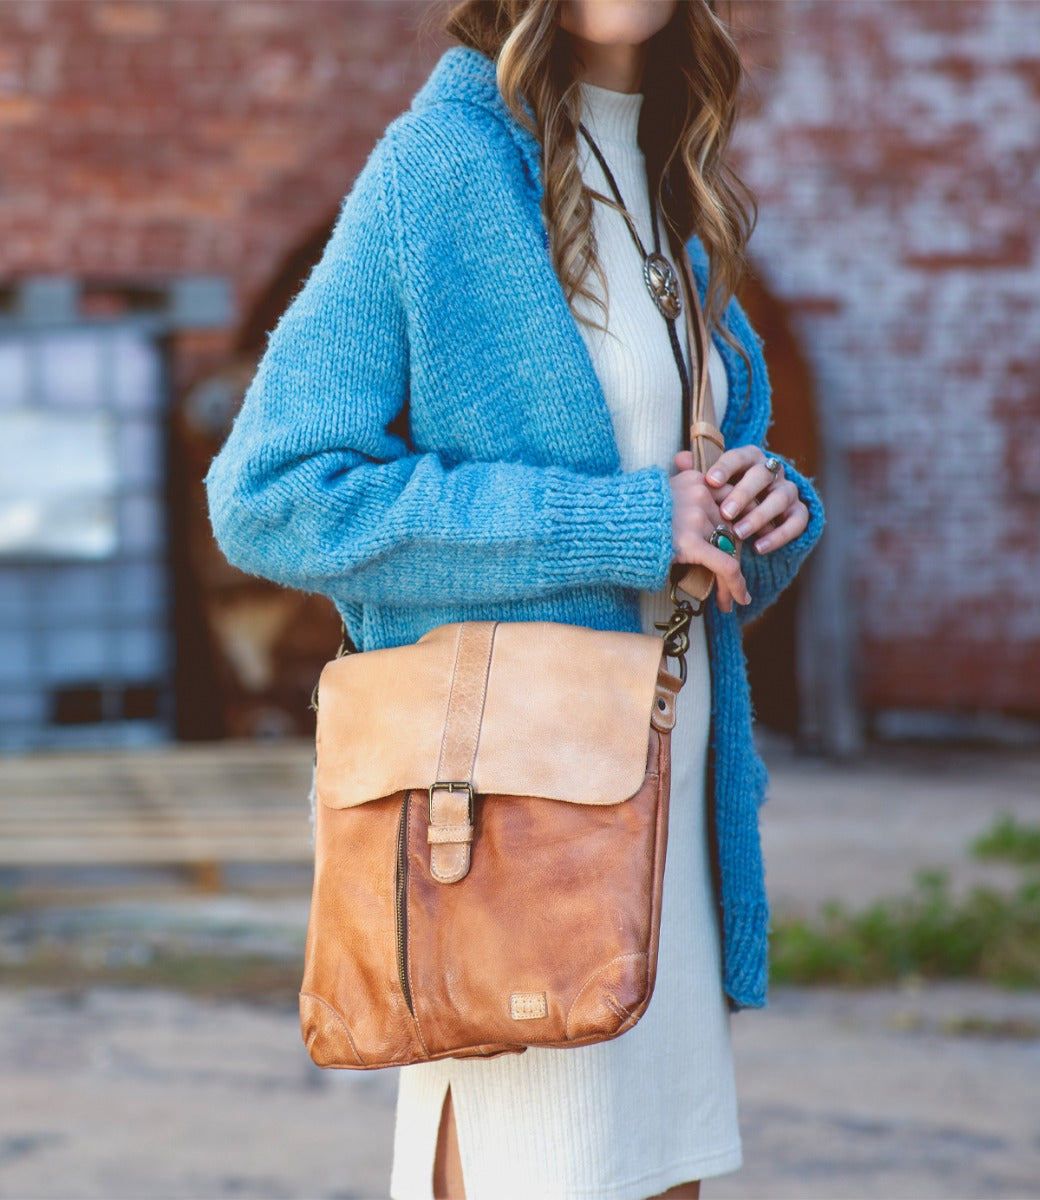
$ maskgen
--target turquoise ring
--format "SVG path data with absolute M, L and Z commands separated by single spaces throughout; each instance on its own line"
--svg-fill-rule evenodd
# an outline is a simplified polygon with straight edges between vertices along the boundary
M 709 543 L 731 556 L 735 557 L 737 552 L 736 539 L 732 529 L 723 524 L 718 524 L 713 530 L 708 539 Z

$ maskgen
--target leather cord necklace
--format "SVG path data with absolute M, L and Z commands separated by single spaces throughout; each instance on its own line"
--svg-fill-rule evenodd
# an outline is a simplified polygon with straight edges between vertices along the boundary
M 643 244 L 614 177 L 600 149 L 584 124 L 579 122 L 578 127 L 595 155 L 614 195 L 630 233 L 643 261 L 643 276 L 647 289 L 666 322 L 673 354 L 681 381 L 683 446 L 689 450 L 689 430 L 691 421 L 692 391 L 690 380 L 676 328 L 676 320 L 683 310 L 678 274 L 672 263 L 662 252 L 656 204 L 648 174 L 647 188 L 655 248 L 649 253 Z

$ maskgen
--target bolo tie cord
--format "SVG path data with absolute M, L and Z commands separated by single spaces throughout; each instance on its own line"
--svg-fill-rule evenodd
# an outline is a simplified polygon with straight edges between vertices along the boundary
M 656 306 L 666 322 L 673 354 L 681 382 L 682 410 L 682 444 L 685 449 L 689 449 L 692 401 L 690 379 L 681 349 L 675 320 L 664 313 L 654 296 Z M 600 165 L 623 215 L 630 234 L 645 264 L 650 257 L 646 251 L 635 227 L 633 219 L 625 204 L 615 179 L 600 149 L 584 124 L 579 122 L 578 128 L 584 136 Z M 654 242 L 654 253 L 663 259 L 655 198 L 647 174 L 647 188 Z M 669 263 L 674 273 L 675 268 Z

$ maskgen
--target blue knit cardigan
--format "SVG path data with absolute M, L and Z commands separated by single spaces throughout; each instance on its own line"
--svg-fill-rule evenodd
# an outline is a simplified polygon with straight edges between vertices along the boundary
M 441 623 L 473 619 L 548 620 L 614 630 L 639 631 L 639 592 L 664 586 L 672 559 L 669 473 L 656 467 L 624 473 L 603 390 L 552 264 L 540 206 L 541 144 L 512 117 L 497 88 L 494 62 L 475 50 L 456 45 L 445 51 L 407 110 L 389 123 L 345 198 L 322 256 L 273 330 L 236 422 L 205 477 L 212 528 L 226 559 L 245 571 L 332 598 L 360 650 L 409 643 Z M 732 1010 L 766 1004 L 768 911 L 757 817 L 768 779 L 752 740 L 752 713 L 739 625 L 767 607 L 787 585 L 822 531 L 823 511 L 811 481 L 784 462 L 811 514 L 807 531 L 778 551 L 742 556 L 753 604 L 726 615 L 711 600 L 706 609 L 713 702 L 709 758 L 716 834 L 713 852 L 722 935 L 724 985 Z M 769 387 L 758 338 L 734 299 L 722 318 L 752 360 L 749 396 L 744 360 L 715 334 L 728 376 L 730 398 L 722 428 L 728 445 L 764 442 L 769 421 Z M 709 264 L 697 238 L 687 245 L 702 298 Z

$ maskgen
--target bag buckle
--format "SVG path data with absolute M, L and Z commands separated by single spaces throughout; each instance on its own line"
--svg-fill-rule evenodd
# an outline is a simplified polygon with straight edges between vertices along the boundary
M 433 804 L 435 791 L 446 791 L 450 792 L 465 791 L 468 795 L 468 822 L 472 825 L 474 821 L 474 792 L 472 784 L 467 781 L 437 781 L 429 786 L 428 792 L 429 796 L 429 820 L 432 825 L 434 821 Z

